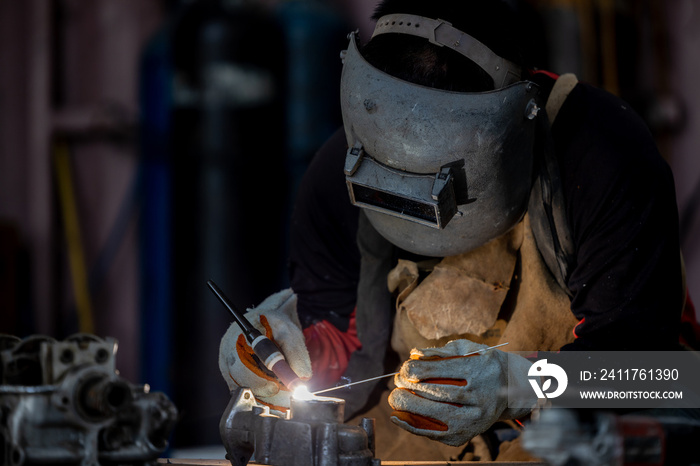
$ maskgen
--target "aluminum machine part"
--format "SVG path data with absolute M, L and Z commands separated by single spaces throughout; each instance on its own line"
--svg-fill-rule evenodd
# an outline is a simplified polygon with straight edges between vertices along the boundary
M 104 339 L 88 334 L 76 334 L 62 341 L 45 336 L 36 335 L 22 339 L 0 334 L 0 464 L 9 466 L 52 464 L 91 466 L 98 465 L 153 465 L 167 447 L 167 440 L 175 424 L 178 412 L 173 403 L 163 394 L 158 392 L 150 393 L 148 385 L 134 385 L 119 377 L 115 368 L 116 340 L 109 338 Z
M 380 466 L 380 460 L 374 458 L 374 419 L 364 417 L 358 426 L 343 424 L 345 400 L 337 398 L 315 396 L 304 400 L 292 397 L 290 411 L 284 415 L 258 403 L 250 389 L 240 388 L 233 391 L 230 401 L 220 421 L 220 431 L 222 440 L 227 452 L 227 458 L 233 466 L 242 466 L 248 464 L 254 454 L 255 463 L 278 466 Z

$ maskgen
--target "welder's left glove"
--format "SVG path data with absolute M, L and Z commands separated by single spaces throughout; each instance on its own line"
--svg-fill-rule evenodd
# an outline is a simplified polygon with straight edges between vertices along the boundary
M 538 400 L 528 383 L 528 371 L 531 363 L 521 356 L 493 349 L 480 354 L 464 357 L 465 355 L 488 347 L 468 340 L 454 340 L 439 348 L 412 350 L 410 359 L 404 363 L 395 379 L 396 388 L 390 393 L 389 402 L 394 411 L 391 418 L 394 423 L 410 432 L 455 446 L 462 445 L 487 429 L 498 420 L 515 419 L 527 415 Z M 508 374 L 510 370 L 512 379 L 521 383 L 513 391 L 525 397 L 516 406 L 529 406 L 517 409 L 508 408 Z

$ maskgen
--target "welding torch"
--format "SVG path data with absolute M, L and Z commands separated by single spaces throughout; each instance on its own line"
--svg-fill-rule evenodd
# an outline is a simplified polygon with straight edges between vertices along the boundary
M 295 372 L 290 367 L 281 349 L 270 339 L 257 330 L 231 302 L 213 281 L 209 280 L 207 283 L 209 287 L 233 316 L 235 321 L 241 329 L 244 336 L 255 354 L 266 368 L 270 370 L 281 382 L 282 384 L 290 390 L 294 390 L 295 387 L 302 382 Z

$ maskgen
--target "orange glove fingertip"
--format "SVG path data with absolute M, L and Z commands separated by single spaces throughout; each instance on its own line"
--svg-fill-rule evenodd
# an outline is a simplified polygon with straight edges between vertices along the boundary
M 254 355 L 254 352 L 246 340 L 243 334 L 240 334 L 237 339 L 236 344 L 236 351 L 240 360 L 246 368 L 252 372 L 257 376 L 280 385 L 277 379 L 264 372 L 260 367 Z
M 449 429 L 448 425 L 441 421 L 429 417 L 414 413 L 403 411 L 394 410 L 392 413 L 392 417 L 402 421 L 414 428 L 417 429 L 433 431 L 439 431 L 443 432 Z

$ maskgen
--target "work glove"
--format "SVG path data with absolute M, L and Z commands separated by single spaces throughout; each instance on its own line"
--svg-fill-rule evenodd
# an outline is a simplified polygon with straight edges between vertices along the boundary
M 257 400 L 281 412 L 289 407 L 290 392 L 259 360 L 246 340 L 238 324 L 233 322 L 221 340 L 219 354 L 219 368 L 231 391 L 238 387 L 250 388 Z M 290 288 L 269 296 L 258 306 L 245 314 L 246 319 L 264 335 L 273 341 L 279 346 L 292 370 L 303 380 L 307 380 L 312 376 L 311 364 L 296 310 L 296 296 Z
M 343 332 L 326 320 L 322 320 L 315 322 L 303 330 L 306 345 L 311 361 L 313 376 L 308 385 L 311 390 L 318 390 L 332 387 L 340 380 L 348 366 L 351 355 L 361 347 L 357 332 L 355 310 L 350 317 L 347 331 Z
M 462 445 L 487 429 L 498 420 L 515 419 L 527 415 L 538 400 L 528 383 L 528 370 L 531 364 L 526 358 L 494 349 L 467 357 L 462 356 L 486 348 L 488 346 L 461 339 L 451 341 L 441 348 L 434 348 L 411 351 L 410 359 L 403 364 L 395 378 L 396 387 L 389 396 L 389 403 L 394 411 L 391 418 L 392 422 L 414 434 L 425 436 L 452 446 Z M 511 389 L 527 399 L 518 401 L 517 406 L 528 406 L 528 408 L 508 409 L 508 371 L 511 371 L 511 380 L 519 381 L 523 385 Z

